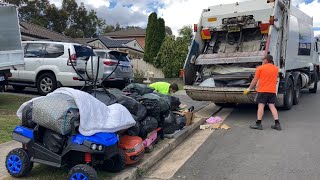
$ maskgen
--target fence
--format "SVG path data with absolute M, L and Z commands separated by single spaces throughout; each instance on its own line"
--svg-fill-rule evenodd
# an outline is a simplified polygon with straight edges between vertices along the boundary
M 145 73 L 148 71 L 150 71 L 154 73 L 154 77 L 152 78 L 163 78 L 165 77 L 161 69 L 155 68 L 152 64 L 148 63 L 141 59 L 134 59 L 132 60 L 133 68 L 134 72 L 136 72 L 136 70 L 141 71 Z

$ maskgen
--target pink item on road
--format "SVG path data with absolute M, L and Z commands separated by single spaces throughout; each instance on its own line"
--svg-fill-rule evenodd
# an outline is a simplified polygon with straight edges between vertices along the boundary
M 205 121 L 208 123 L 211 124 L 221 123 L 222 122 L 222 118 L 220 117 L 211 117 Z

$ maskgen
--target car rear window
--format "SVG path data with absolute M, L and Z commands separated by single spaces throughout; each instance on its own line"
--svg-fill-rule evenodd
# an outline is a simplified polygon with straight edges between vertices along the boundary
M 86 46 L 74 45 L 74 46 L 76 53 L 76 57 L 86 57 L 95 56 L 95 54 L 92 49 Z
M 115 51 L 111 51 L 110 53 L 109 51 L 109 54 L 114 56 L 117 60 L 128 62 L 129 62 L 128 57 L 127 59 L 127 54 Z

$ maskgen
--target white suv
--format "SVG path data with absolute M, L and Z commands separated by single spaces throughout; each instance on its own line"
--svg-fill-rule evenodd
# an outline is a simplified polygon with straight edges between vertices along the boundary
M 22 45 L 24 49 L 25 64 L 24 66 L 16 67 L 12 70 L 12 76 L 9 80 L 9 84 L 12 85 L 15 90 L 20 91 L 27 87 L 37 87 L 39 94 L 45 95 L 53 91 L 58 87 L 62 86 L 75 87 L 81 87 L 86 83 L 79 77 L 73 68 L 71 62 L 84 78 L 86 73 L 85 74 L 86 63 L 90 56 L 94 55 L 92 50 L 90 47 L 74 43 L 55 42 L 47 41 L 23 41 Z M 70 49 L 71 61 L 69 59 L 69 51 Z

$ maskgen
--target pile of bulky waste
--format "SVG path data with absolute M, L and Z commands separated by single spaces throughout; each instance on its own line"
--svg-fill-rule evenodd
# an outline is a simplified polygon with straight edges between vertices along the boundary
M 44 97 L 38 97 L 22 104 L 17 112 L 17 116 L 22 120 L 22 125 L 29 128 L 33 128 L 39 125 L 47 129 L 43 136 L 43 144 L 49 149 L 56 153 L 61 152 L 67 136 L 71 134 L 74 117 L 79 117 L 79 122 L 78 132 L 84 136 L 90 136 L 101 132 L 116 133 L 120 132 L 129 136 L 138 136 L 145 140 L 148 134 L 160 128 L 162 134 L 172 134 L 181 129 L 186 125 L 186 118 L 182 116 L 177 115 L 171 112 L 178 110 L 180 103 L 179 98 L 173 96 L 160 94 L 156 92 L 151 88 L 143 84 L 131 84 L 122 90 L 114 89 L 104 90 L 100 89 L 91 93 L 81 91 L 70 88 L 60 88 Z

